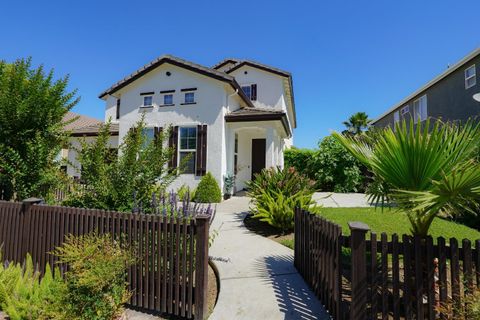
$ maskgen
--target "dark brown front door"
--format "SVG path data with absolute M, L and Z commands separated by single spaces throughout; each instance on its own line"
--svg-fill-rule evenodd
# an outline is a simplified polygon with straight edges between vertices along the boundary
M 266 139 L 252 139 L 252 158 L 251 163 L 252 175 L 251 177 L 253 181 L 253 179 L 255 174 L 261 172 L 261 170 L 265 168 L 266 154 Z

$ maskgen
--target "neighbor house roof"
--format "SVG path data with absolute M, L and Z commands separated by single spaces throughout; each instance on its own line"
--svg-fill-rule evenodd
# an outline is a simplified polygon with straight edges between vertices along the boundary
M 252 103 L 242 90 L 238 83 L 236 82 L 235 78 L 225 73 L 182 59 L 169 55 L 164 55 L 147 64 L 123 79 L 119 81 L 103 92 L 98 97 L 102 98 L 117 91 L 131 83 L 147 73 L 153 70 L 162 64 L 167 63 L 192 71 L 227 83 L 231 85 L 233 89 L 237 91 L 242 100 L 250 107 L 254 107 Z
M 97 136 L 100 129 L 104 122 L 100 120 L 94 118 L 69 111 L 63 118 L 63 122 L 71 122 L 64 126 L 64 129 L 71 132 L 71 136 L 75 137 L 82 136 Z M 115 123 L 110 123 L 110 134 L 114 136 L 118 134 L 119 130 L 119 126 Z
M 458 62 L 452 66 L 450 66 L 447 70 L 436 77 L 407 97 L 382 114 L 377 118 L 370 123 L 374 124 L 392 112 L 401 107 L 420 94 L 445 78 L 457 70 L 461 67 L 466 63 L 474 58 L 480 54 L 480 48 L 477 48 L 462 59 Z
M 284 70 L 260 63 L 255 61 L 242 59 L 228 58 L 218 63 L 211 68 L 218 69 L 225 65 L 229 63 L 235 63 L 224 71 L 227 75 L 228 74 L 244 66 L 249 66 L 268 72 L 281 76 L 287 79 L 287 84 L 290 89 L 287 93 L 287 98 L 290 98 L 292 107 L 293 115 L 293 127 L 296 127 L 296 117 L 295 102 L 293 90 L 293 81 L 291 73 Z
M 284 111 L 277 110 L 273 110 L 262 108 L 245 108 L 236 110 L 225 115 L 226 122 L 237 122 L 260 121 L 281 121 L 284 128 L 288 135 L 291 136 L 291 131 L 288 122 L 286 114 Z

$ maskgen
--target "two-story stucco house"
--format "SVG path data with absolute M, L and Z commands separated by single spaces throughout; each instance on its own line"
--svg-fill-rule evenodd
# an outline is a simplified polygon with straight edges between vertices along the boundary
M 429 118 L 436 119 L 440 119 L 444 121 L 464 121 L 471 117 L 476 117 L 480 115 L 480 102 L 475 100 L 473 96 L 480 92 L 480 86 L 477 80 L 477 70 L 480 70 L 480 48 L 475 50 L 422 87 L 391 108 L 372 122 L 375 127 L 386 127 L 406 118 L 408 119 L 413 118 L 416 123 L 421 122 Z
M 105 101 L 105 120 L 111 119 L 118 131 L 117 143 L 122 140 L 132 126 L 145 114 L 146 134 L 153 137 L 155 133 L 171 125 L 173 128 L 168 143 L 177 150 L 169 165 L 175 168 L 187 155 L 189 160 L 185 171 L 171 186 L 174 190 L 184 184 L 195 187 L 206 172 L 211 172 L 223 190 L 224 178 L 227 174 L 236 174 L 236 190 L 241 190 L 254 174 L 266 167 L 283 166 L 283 151 L 292 145 L 293 130 L 296 126 L 296 117 L 291 73 L 248 60 L 227 59 L 210 68 L 168 55 L 165 55 L 147 64 L 102 92 L 99 97 Z

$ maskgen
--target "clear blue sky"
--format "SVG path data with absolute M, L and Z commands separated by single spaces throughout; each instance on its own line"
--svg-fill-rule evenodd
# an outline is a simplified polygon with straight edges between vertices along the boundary
M 0 59 L 11 61 L 17 58 L 31 56 L 35 65 L 43 63 L 46 68 L 54 68 L 57 76 L 71 75 L 70 87 L 77 88 L 82 101 L 72 110 L 102 119 L 104 104 L 97 96 L 103 90 L 144 64 L 163 54 L 168 53 L 209 66 L 226 57 L 249 58 L 287 70 L 293 73 L 298 123 L 298 127 L 295 131 L 295 145 L 302 147 L 314 147 L 320 138 L 329 134 L 330 130 L 342 130 L 341 122 L 357 111 L 366 111 L 371 117 L 375 117 L 444 70 L 448 64 L 454 63 L 479 45 L 479 23 L 480 1 L 474 1 L 280 1 L 85 1 L 22 1 L 6 0 L 0 6 Z

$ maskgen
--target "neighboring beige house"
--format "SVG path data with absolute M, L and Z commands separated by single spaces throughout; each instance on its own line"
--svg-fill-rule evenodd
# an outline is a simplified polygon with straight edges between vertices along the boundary
M 72 112 L 68 112 L 64 118 L 64 122 L 68 122 L 75 118 L 76 120 L 66 125 L 64 130 L 72 132 L 69 140 L 70 148 L 63 148 L 59 157 L 62 159 L 67 159 L 69 164 L 62 168 L 69 175 L 78 178 L 81 176 L 81 170 L 80 165 L 77 160 L 77 153 L 74 148 L 79 148 L 80 144 L 80 139 L 86 139 L 86 141 L 91 141 L 97 138 L 100 127 L 104 122 L 100 120 L 87 116 Z M 118 148 L 118 124 L 115 123 L 110 126 L 110 145 L 114 148 Z
M 228 174 L 236 174 L 236 189 L 241 190 L 252 176 L 266 167 L 278 166 L 283 167 L 283 151 L 293 143 L 293 130 L 296 126 L 296 117 L 291 73 L 249 60 L 227 59 L 210 68 L 166 54 L 147 64 L 102 92 L 99 97 L 105 101 L 105 120 L 113 120 L 111 147 L 116 147 L 130 129 L 144 114 L 146 125 L 145 135 L 153 138 L 157 132 L 172 125 L 173 129 L 168 144 L 177 150 L 169 165 L 175 168 L 183 158 L 190 155 L 190 161 L 185 172 L 172 184 L 174 190 L 184 184 L 195 187 L 206 172 L 211 172 L 223 190 L 224 177 Z M 72 144 L 78 143 L 78 137 L 84 136 L 88 139 L 95 139 L 101 121 L 79 120 L 79 125 L 73 129 Z M 81 173 L 72 168 L 67 168 L 68 174 L 77 176 Z M 75 153 L 69 151 L 68 159 L 75 164 Z

